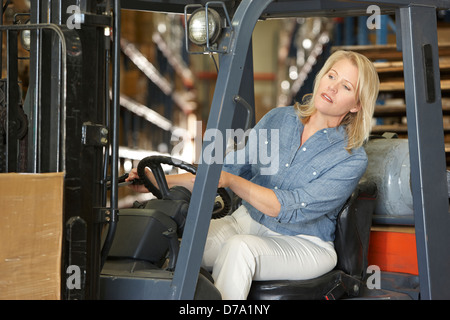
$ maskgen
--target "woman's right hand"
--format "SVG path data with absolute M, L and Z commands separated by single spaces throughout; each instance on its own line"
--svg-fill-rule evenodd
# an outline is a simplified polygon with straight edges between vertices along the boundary
M 129 184 L 128 187 L 135 192 L 145 193 L 149 192 L 147 188 L 142 184 Z M 125 179 L 126 182 L 137 180 L 140 178 L 135 167 L 129 173 L 128 178 Z M 152 172 L 147 168 L 145 168 L 145 173 L 152 183 L 157 187 L 157 184 Z
M 182 186 L 186 188 L 192 192 L 194 183 L 195 177 L 192 173 L 183 173 L 179 174 L 174 174 L 165 176 L 169 188 L 172 188 L 174 186 Z M 149 191 L 145 186 L 141 184 L 131 184 L 127 186 L 135 192 L 145 193 Z M 149 170 L 146 166 L 145 171 L 146 175 L 150 181 L 155 187 L 159 189 L 158 185 L 154 176 L 150 169 Z M 128 178 L 124 181 L 132 181 L 140 178 L 135 167 L 129 173 Z

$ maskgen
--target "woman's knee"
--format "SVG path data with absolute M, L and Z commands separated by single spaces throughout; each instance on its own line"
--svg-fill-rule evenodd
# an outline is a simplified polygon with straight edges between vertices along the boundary
M 238 258 L 239 256 L 250 257 L 255 257 L 258 253 L 258 249 L 257 249 L 259 241 L 259 237 L 251 235 L 234 235 L 227 240 L 224 244 L 223 249 L 222 247 L 222 252 L 228 256 Z

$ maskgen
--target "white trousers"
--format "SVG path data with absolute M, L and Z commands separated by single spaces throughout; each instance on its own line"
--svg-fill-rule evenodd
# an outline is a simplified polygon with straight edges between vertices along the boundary
M 332 242 L 326 242 L 316 237 L 303 235 L 291 236 L 283 235 L 270 230 L 252 219 L 244 206 L 240 206 L 233 214 L 220 219 L 211 221 L 202 262 L 203 267 L 212 272 L 213 279 L 224 300 L 241 300 L 246 299 L 251 286 L 252 280 L 298 280 L 311 279 L 324 274 L 333 269 L 337 262 L 337 256 Z

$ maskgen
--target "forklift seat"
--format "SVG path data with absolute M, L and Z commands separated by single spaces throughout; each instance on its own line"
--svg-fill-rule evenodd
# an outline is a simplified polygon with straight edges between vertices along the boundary
M 248 297 L 249 300 L 318 300 L 322 299 L 333 300 L 345 297 L 354 297 L 359 295 L 360 289 L 365 279 L 368 262 L 367 260 L 369 240 L 373 212 L 377 195 L 377 188 L 374 182 L 361 181 L 351 196 L 346 202 L 337 217 L 336 230 L 334 244 L 338 259 L 336 267 L 331 271 L 317 278 L 306 280 L 287 280 L 253 281 Z

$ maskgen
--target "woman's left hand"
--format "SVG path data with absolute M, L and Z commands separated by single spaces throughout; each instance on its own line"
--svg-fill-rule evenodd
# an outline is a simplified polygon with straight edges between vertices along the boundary
M 280 213 L 281 206 L 273 190 L 257 185 L 239 176 L 234 175 L 225 171 L 222 171 L 218 183 L 218 188 L 229 188 L 239 197 L 248 202 L 258 210 L 269 216 L 276 217 Z M 193 184 L 195 180 L 195 175 L 191 179 L 191 183 Z
M 227 172 L 223 171 L 222 171 L 219 179 L 218 188 L 226 188 L 230 187 L 231 181 L 232 178 L 233 180 L 233 175 Z
M 218 184 L 218 188 L 226 188 L 230 186 L 231 180 L 233 176 L 233 175 L 227 172 L 223 171 L 222 171 L 220 176 Z M 191 180 L 193 184 L 195 181 L 195 175 Z

